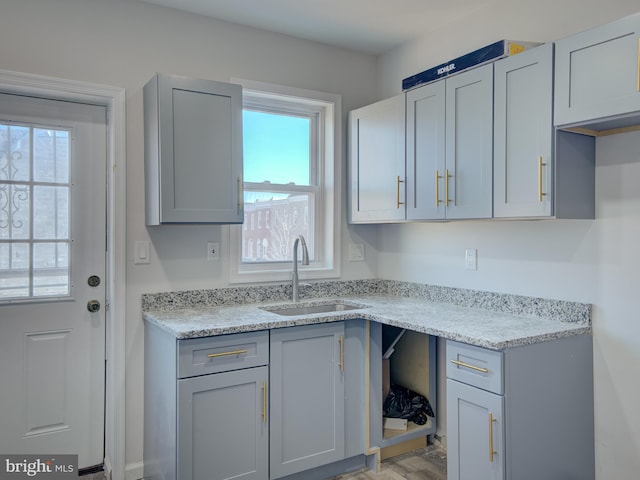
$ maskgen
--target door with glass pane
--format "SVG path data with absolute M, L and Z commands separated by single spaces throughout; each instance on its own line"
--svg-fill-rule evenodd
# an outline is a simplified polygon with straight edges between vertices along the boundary
M 0 452 L 15 454 L 79 454 L 79 468 L 102 464 L 104 455 L 105 297 L 106 209 L 106 111 L 104 107 L 10 95 L 0 93 Z

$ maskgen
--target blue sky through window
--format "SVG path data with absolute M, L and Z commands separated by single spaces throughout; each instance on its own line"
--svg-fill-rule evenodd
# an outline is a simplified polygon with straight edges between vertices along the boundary
M 298 185 L 310 185 L 310 163 L 309 159 L 310 143 L 310 118 L 268 113 L 260 111 L 243 110 L 244 181 L 260 183 L 266 180 L 279 184 L 287 184 L 292 182 Z

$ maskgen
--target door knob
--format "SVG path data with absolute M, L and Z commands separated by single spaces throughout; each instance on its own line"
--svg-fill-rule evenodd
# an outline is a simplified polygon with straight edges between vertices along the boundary
M 87 310 L 92 313 L 98 312 L 100 310 L 101 306 L 100 302 L 96 300 L 91 300 L 87 302 Z

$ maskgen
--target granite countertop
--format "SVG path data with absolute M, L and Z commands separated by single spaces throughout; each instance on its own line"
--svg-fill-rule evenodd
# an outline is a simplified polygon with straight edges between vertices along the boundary
M 346 311 L 284 316 L 264 309 L 294 304 L 287 300 L 287 286 L 233 288 L 204 291 L 143 295 L 143 317 L 146 322 L 157 326 L 179 339 L 185 339 L 361 318 L 496 350 L 574 335 L 591 333 L 591 306 L 587 304 L 432 286 L 402 282 L 376 281 L 316 283 L 304 296 L 300 304 L 315 305 L 333 301 L 355 304 L 358 308 Z

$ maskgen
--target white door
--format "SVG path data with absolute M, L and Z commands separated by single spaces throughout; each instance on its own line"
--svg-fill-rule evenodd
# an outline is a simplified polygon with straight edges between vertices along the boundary
M 80 468 L 101 464 L 104 456 L 105 310 L 106 198 L 106 107 L 0 94 L 0 452 L 8 454 L 78 454 Z

